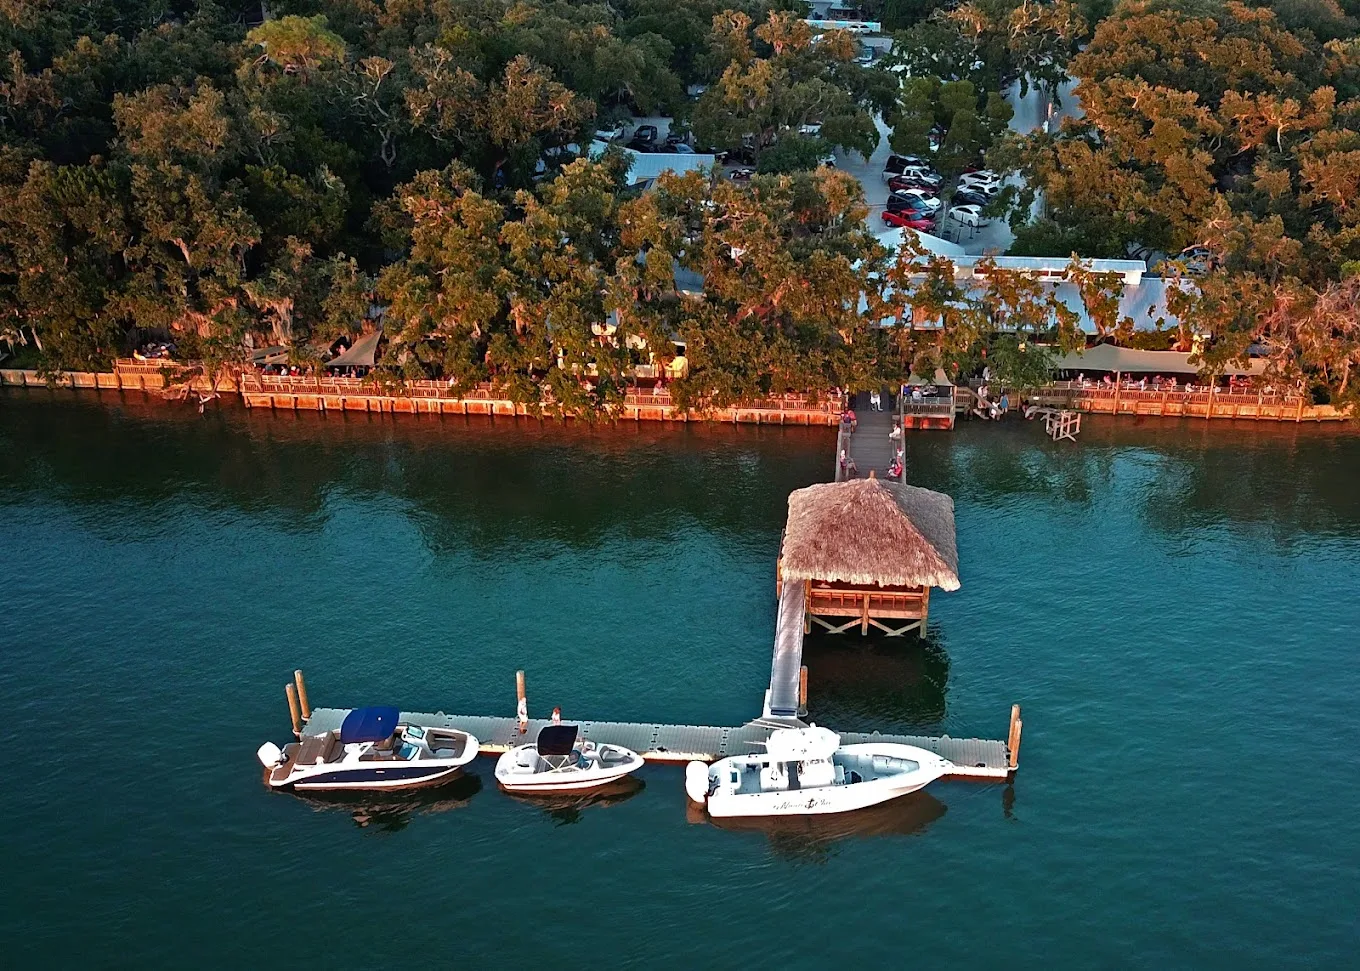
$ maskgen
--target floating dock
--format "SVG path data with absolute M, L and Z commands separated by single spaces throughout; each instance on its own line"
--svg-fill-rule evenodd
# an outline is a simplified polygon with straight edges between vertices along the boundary
M 676 764 L 696 760 L 710 762 L 729 756 L 760 751 L 773 729 L 801 726 L 797 720 L 760 720 L 738 727 L 726 727 L 597 721 L 569 721 L 579 726 L 581 737 L 600 743 L 611 743 L 633 749 L 649 762 Z M 843 743 L 889 742 L 913 745 L 933 751 L 954 763 L 957 769 L 946 778 L 1005 781 L 1015 769 L 1005 743 L 996 740 L 841 732 Z M 476 735 L 483 755 L 499 755 L 513 746 L 533 741 L 547 720 L 530 719 L 527 732 L 521 735 L 516 718 L 402 711 L 402 721 L 423 727 L 458 728 Z M 304 734 L 315 735 L 338 729 L 350 709 L 316 708 L 304 722 Z
M 805 636 L 814 620 L 836 633 L 858 623 L 865 633 L 871 624 L 893 635 L 924 628 L 929 588 L 886 592 L 858 588 L 845 594 L 853 598 L 853 621 L 836 628 L 822 620 L 818 614 L 847 615 L 844 604 L 821 602 L 846 592 L 828 588 L 819 592 L 806 579 L 782 579 L 782 550 L 777 582 L 778 606 L 770 678 L 761 717 L 738 727 L 603 721 L 571 719 L 584 739 L 630 748 L 651 763 L 713 762 L 726 757 L 760 752 L 775 729 L 806 727 L 799 717 L 807 714 L 807 670 L 802 663 Z M 844 744 L 891 743 L 911 745 L 936 753 L 955 765 L 946 778 L 1009 781 L 1017 769 L 1022 725 L 1019 705 L 1012 706 L 1008 740 L 852 732 L 839 733 Z M 476 735 L 483 755 L 498 755 L 537 738 L 538 731 L 552 722 L 542 719 L 402 711 L 402 722 L 427 728 L 456 728 Z M 842 481 L 838 461 L 841 448 L 852 448 L 862 476 L 890 459 L 895 442 L 887 437 L 893 418 L 891 411 L 865 412 L 854 437 L 842 426 L 837 445 L 834 479 Z M 294 732 L 300 737 L 338 730 L 351 708 L 310 708 L 301 670 L 296 672 L 294 683 L 286 686 Z M 515 673 L 519 713 L 527 713 L 524 671 Z M 940 496 L 948 505 L 946 545 L 952 558 L 954 549 L 952 501 Z M 897 630 L 874 618 L 881 615 L 909 622 Z M 885 605 L 884 597 L 906 598 L 911 603 Z

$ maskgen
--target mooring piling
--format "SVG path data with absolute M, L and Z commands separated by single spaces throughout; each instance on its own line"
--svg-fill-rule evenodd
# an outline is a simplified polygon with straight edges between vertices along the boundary
M 285 686 L 285 690 L 288 702 L 294 735 L 300 738 L 302 733 L 302 722 L 295 685 L 290 682 Z
M 1018 767 L 1018 755 L 1023 724 L 1021 717 L 1021 708 L 1019 704 L 1014 704 L 1012 708 L 1007 747 L 1009 768 L 1013 771 Z
M 311 718 L 311 710 L 307 696 L 303 673 L 300 669 L 294 671 L 294 677 L 297 695 L 303 720 Z

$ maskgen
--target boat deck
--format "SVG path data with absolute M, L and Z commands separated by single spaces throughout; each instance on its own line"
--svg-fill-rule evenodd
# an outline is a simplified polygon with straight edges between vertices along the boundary
M 794 719 L 759 720 L 739 727 L 726 727 L 576 720 L 583 738 L 619 745 L 634 750 L 649 762 L 680 763 L 695 760 L 711 762 L 729 756 L 759 751 L 774 729 L 802 725 Z M 1005 780 L 1011 775 L 1006 742 L 975 738 L 931 737 L 869 733 L 841 732 L 842 743 L 888 742 L 913 745 L 935 752 L 954 763 L 957 769 L 945 778 L 962 778 L 992 781 Z M 531 718 L 527 733 L 521 735 L 514 717 L 473 716 L 438 713 L 403 712 L 401 721 L 429 728 L 458 728 L 476 735 L 483 755 L 499 755 L 515 745 L 531 742 L 549 721 Z M 350 709 L 315 708 L 305 723 L 304 734 L 315 735 L 338 728 Z

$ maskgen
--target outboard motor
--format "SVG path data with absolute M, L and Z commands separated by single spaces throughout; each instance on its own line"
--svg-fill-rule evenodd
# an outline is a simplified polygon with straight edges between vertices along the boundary
M 685 786 L 688 797 L 693 801 L 701 805 L 705 804 L 709 793 L 710 783 L 710 774 L 709 767 L 706 763 L 699 761 L 692 761 L 687 764 L 685 776 Z
M 281 763 L 283 759 L 283 752 L 278 746 L 271 742 L 266 742 L 261 745 L 257 751 L 257 757 L 266 769 L 272 769 Z

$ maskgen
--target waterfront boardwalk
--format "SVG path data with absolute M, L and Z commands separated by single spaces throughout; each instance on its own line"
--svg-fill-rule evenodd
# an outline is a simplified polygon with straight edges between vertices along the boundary
M 882 411 L 874 411 L 869 408 L 869 393 L 859 393 L 853 398 L 858 427 L 852 432 L 842 427 L 838 437 L 838 445 L 833 459 L 835 464 L 835 482 L 843 479 L 839 463 L 840 451 L 844 448 L 858 472 L 850 472 L 849 477 L 867 478 L 871 470 L 880 478 L 886 478 L 894 453 L 894 443 L 888 438 L 896 413 L 896 400 L 885 391 L 882 395 Z
M 652 763 L 683 763 L 693 760 L 711 762 L 725 757 L 759 751 L 775 728 L 799 726 L 803 723 L 790 719 L 761 719 L 739 727 L 725 727 L 566 720 L 579 726 L 581 736 L 597 743 L 610 743 L 630 748 Z M 1005 781 L 1013 771 L 1006 743 L 994 740 L 841 732 L 842 743 L 888 742 L 914 745 L 937 753 L 955 764 L 956 768 L 947 778 Z M 530 743 L 550 721 L 531 718 L 526 734 L 520 734 L 516 718 L 410 712 L 402 711 L 402 722 L 425 727 L 451 727 L 470 732 L 478 738 L 482 755 L 499 755 L 515 745 Z M 304 734 L 315 735 L 338 729 L 350 709 L 318 707 L 304 723 Z

